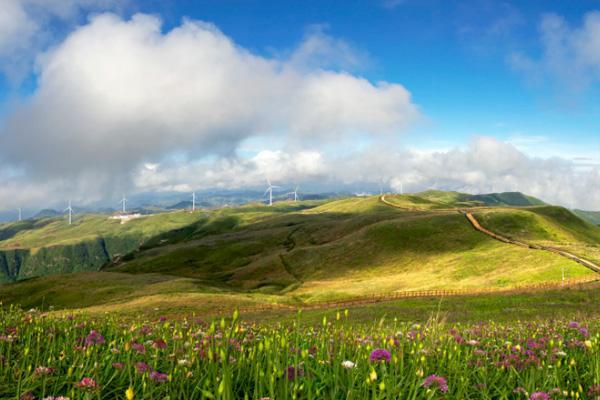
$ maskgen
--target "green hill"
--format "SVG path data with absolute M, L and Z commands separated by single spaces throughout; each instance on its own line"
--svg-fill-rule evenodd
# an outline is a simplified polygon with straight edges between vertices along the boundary
M 59 307 L 91 307 L 103 311 L 157 307 L 205 307 L 230 304 L 252 304 L 264 302 L 308 302 L 408 290 L 501 287 L 560 280 L 562 268 L 566 268 L 571 278 L 594 275 L 593 271 L 551 252 L 527 249 L 497 241 L 473 229 L 459 209 L 471 207 L 484 226 L 515 238 L 567 248 L 593 260 L 598 259 L 596 247 L 600 242 L 600 228 L 585 222 L 560 207 L 532 205 L 538 200 L 523 195 L 507 194 L 479 196 L 431 191 L 407 196 L 386 196 L 386 201 L 407 207 L 403 209 L 386 205 L 376 197 L 355 197 L 330 201 L 280 202 L 271 207 L 257 204 L 193 214 L 178 212 L 149 216 L 122 225 L 104 216 L 84 216 L 69 227 L 62 218 L 0 226 L 0 262 L 8 279 L 26 281 L 0 286 L 0 299 L 34 306 L 42 303 Z M 29 279 L 34 276 L 79 271 L 92 272 Z M 508 207 L 498 202 L 523 204 L 528 207 Z
M 86 271 L 97 271 L 105 264 L 116 258 L 123 256 L 133 251 L 149 240 L 164 232 L 168 232 L 207 219 L 202 213 L 191 214 L 183 212 L 174 212 L 145 217 L 123 224 L 104 215 L 85 215 L 75 219 L 73 225 L 69 225 L 64 218 L 56 218 L 24 221 L 0 225 L 0 283 L 25 279 L 37 276 Z
M 576 209 L 575 210 L 571 210 L 573 213 L 582 219 L 586 221 L 595 225 L 600 225 L 600 212 L 598 211 L 588 211 Z
M 519 206 L 517 207 L 543 205 L 546 204 L 540 200 L 530 196 L 525 195 L 519 192 L 510 192 L 474 195 L 456 192 L 450 192 L 435 190 L 429 190 L 423 192 L 401 196 L 389 195 L 385 198 L 401 207 L 412 207 L 426 210 L 463 208 L 489 206 Z

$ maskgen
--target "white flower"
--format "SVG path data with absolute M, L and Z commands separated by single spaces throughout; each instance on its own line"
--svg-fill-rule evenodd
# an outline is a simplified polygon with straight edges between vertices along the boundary
M 346 369 L 350 369 L 354 368 L 356 364 L 353 362 L 349 360 L 346 360 L 341 363 L 341 366 Z

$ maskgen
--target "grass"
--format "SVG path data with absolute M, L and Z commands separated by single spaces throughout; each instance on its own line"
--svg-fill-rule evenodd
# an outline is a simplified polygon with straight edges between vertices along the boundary
M 34 311 L 26 312 L 10 307 L 0 309 L 0 397 L 17 399 L 67 396 L 71 399 L 147 398 L 152 399 L 374 399 L 482 399 L 595 398 L 600 390 L 600 326 L 597 320 L 571 320 L 562 318 L 549 321 L 536 320 L 466 324 L 446 322 L 437 316 L 422 324 L 398 322 L 394 313 L 387 319 L 360 325 L 353 317 L 354 310 L 339 310 L 315 324 L 307 323 L 302 314 L 285 323 L 254 323 L 240 319 L 236 312 L 231 319 L 211 320 L 196 317 L 182 320 L 133 318 L 124 319 L 114 314 L 91 318 L 85 315 L 51 316 Z
M 89 255 L 107 245 L 107 238 L 113 237 L 115 245 L 125 243 L 124 237 L 138 237 L 129 243 L 131 251 L 97 273 L 78 276 L 60 275 L 0 287 L 0 296 L 13 303 L 39 306 L 42 301 L 57 308 L 82 307 L 116 307 L 137 309 L 148 303 L 180 304 L 174 298 L 181 295 L 191 302 L 207 303 L 213 295 L 228 305 L 238 301 L 251 304 L 263 302 L 297 303 L 314 302 L 407 290 L 509 287 L 560 280 L 564 268 L 569 279 L 594 274 L 581 265 L 553 253 L 517 247 L 494 240 L 473 229 L 461 213 L 441 209 L 470 200 L 474 196 L 431 191 L 416 195 L 388 197 L 392 201 L 409 202 L 412 207 L 433 203 L 431 210 L 408 211 L 384 205 L 377 197 L 349 198 L 326 201 L 276 203 L 272 208 L 257 204 L 193 214 L 178 212 L 151 216 L 122 225 L 96 216 L 82 218 L 69 234 L 48 236 L 48 243 L 72 243 L 68 248 L 82 255 L 73 258 L 93 264 Z M 476 211 L 483 224 L 510 236 L 527 235 L 528 239 L 579 246 L 580 254 L 592 257 L 600 240 L 600 229 L 584 222 L 562 209 L 548 205 L 524 208 L 495 207 Z M 49 272 L 72 272 L 60 269 L 72 253 L 58 253 L 56 246 L 38 248 L 37 253 L 52 268 L 40 269 Z M 18 231 L 0 246 L 8 247 L 19 238 L 28 238 L 30 244 L 40 242 L 44 233 L 52 232 L 60 221 L 53 221 L 35 229 Z M 514 202 L 527 197 L 504 193 L 500 198 Z M 77 233 L 88 247 L 80 249 L 75 241 Z M 102 242 L 90 241 L 94 234 L 102 236 Z M 90 300 L 79 301 L 84 296 Z
M 487 210 L 478 212 L 476 216 L 483 226 L 508 237 L 530 243 L 559 248 L 571 252 L 596 263 L 600 263 L 600 227 L 587 222 L 561 207 L 543 206 L 520 210 Z

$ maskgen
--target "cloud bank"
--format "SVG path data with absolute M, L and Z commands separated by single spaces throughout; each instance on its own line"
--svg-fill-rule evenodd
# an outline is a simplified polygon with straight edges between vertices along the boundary
M 193 158 L 209 155 L 232 155 L 242 140 L 257 136 L 288 136 L 300 142 L 311 139 L 323 142 L 338 140 L 349 134 L 385 135 L 400 131 L 420 116 L 417 107 L 412 103 L 410 94 L 402 85 L 385 82 L 372 83 L 358 76 L 317 68 L 296 68 L 297 60 L 309 58 L 310 47 L 300 46 L 301 54 L 293 54 L 288 62 L 256 55 L 238 46 L 213 25 L 197 21 L 184 21 L 182 25 L 163 34 L 159 18 L 139 14 L 127 21 L 111 14 L 104 14 L 93 18 L 89 24 L 73 32 L 62 44 L 39 60 L 39 86 L 33 97 L 10 118 L 0 139 L 0 154 L 5 163 L 17 166 L 33 177 L 60 176 L 66 177 L 92 172 L 115 174 L 126 173 L 143 163 L 160 161 L 173 154 Z

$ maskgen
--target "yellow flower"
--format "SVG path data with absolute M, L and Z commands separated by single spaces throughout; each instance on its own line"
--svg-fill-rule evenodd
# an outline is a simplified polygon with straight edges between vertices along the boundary
M 132 387 L 131 386 L 126 390 L 125 395 L 127 400 L 133 400 L 134 398 L 134 391 Z
M 593 348 L 592 347 L 592 342 L 590 340 L 586 340 L 584 343 L 585 346 L 589 349 Z
M 377 374 L 375 370 L 371 370 L 369 377 L 372 382 L 376 380 L 377 380 Z

